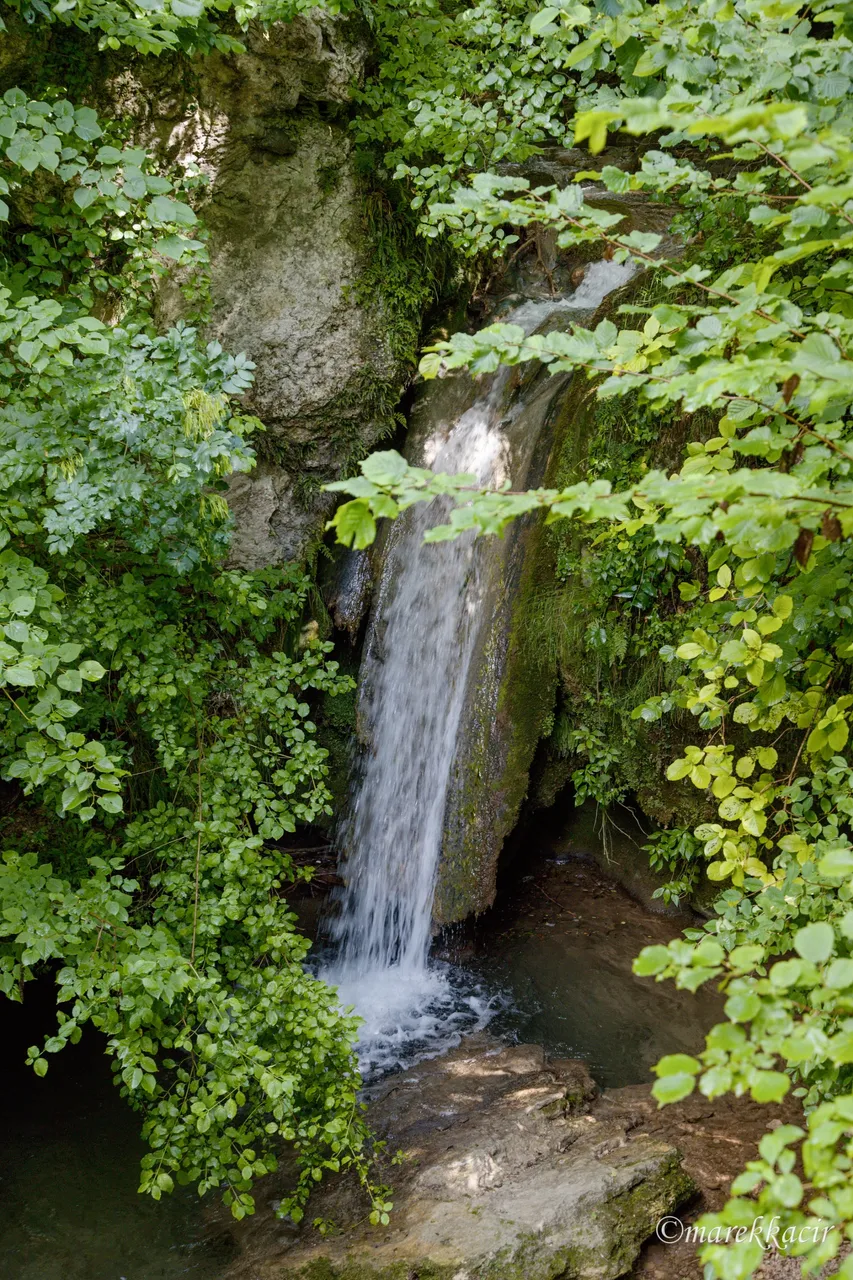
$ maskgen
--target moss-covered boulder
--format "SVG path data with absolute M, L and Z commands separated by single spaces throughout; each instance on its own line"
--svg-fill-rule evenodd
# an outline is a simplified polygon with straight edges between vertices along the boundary
M 238 566 L 251 568 L 303 557 L 320 535 L 331 502 L 320 484 L 347 472 L 395 423 L 395 411 L 408 371 L 389 334 L 390 318 L 381 292 L 359 288 L 374 251 L 365 205 L 369 190 L 357 178 L 350 122 L 350 99 L 363 74 L 370 48 L 365 29 L 355 22 L 334 21 L 319 11 L 263 30 L 249 29 L 245 54 L 209 57 L 191 64 L 192 99 L 174 102 L 172 118 L 148 122 L 162 150 L 208 174 L 211 188 L 203 213 L 210 230 L 212 333 L 228 350 L 245 351 L 258 367 L 247 407 L 263 421 L 267 431 L 258 440 L 261 461 L 253 473 L 234 478 L 229 498 L 238 523 L 231 557 Z M 180 314 L 181 303 L 175 292 L 164 303 L 164 316 Z
M 571 1061 L 547 1062 L 538 1046 L 503 1047 L 486 1036 L 470 1038 L 451 1054 L 386 1080 L 373 1094 L 370 1121 L 404 1160 L 389 1172 L 395 1206 L 389 1227 L 371 1228 L 364 1223 L 364 1207 L 344 1180 L 321 1190 L 311 1212 L 337 1223 L 337 1232 L 326 1236 L 276 1220 L 270 1208 L 236 1229 L 241 1254 L 227 1280 L 558 1280 L 614 1280 L 628 1271 L 661 1215 L 673 1212 L 692 1192 L 692 1184 L 674 1147 L 636 1132 L 637 1118 L 629 1104 L 613 1106 L 613 1093 L 600 1102 L 583 1064 Z

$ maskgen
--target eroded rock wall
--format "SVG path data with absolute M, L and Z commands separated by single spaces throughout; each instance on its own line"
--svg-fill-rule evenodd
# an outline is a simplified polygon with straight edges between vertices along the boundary
M 362 29 L 318 15 L 248 32 L 246 54 L 208 57 L 194 62 L 196 100 L 148 126 L 167 155 L 195 165 L 210 178 L 210 197 L 203 214 L 210 230 L 212 332 L 227 350 L 246 351 L 258 366 L 248 406 L 268 428 L 260 443 L 261 462 L 253 473 L 235 478 L 229 499 L 238 521 L 232 556 L 238 566 L 252 568 L 303 557 L 320 532 L 331 502 L 319 492 L 323 481 L 337 477 L 373 446 L 389 426 L 389 406 L 397 399 L 406 374 L 390 349 L 382 300 L 360 296 L 357 286 L 371 252 L 354 165 L 348 110 L 352 89 L 362 79 L 369 48 Z M 179 314 L 175 291 L 163 309 Z
M 209 332 L 231 352 L 245 351 L 258 367 L 247 406 L 267 427 L 257 441 L 260 459 L 254 473 L 234 479 L 230 499 L 238 523 L 232 561 L 248 569 L 305 557 L 315 547 L 332 504 L 320 485 L 349 471 L 394 426 L 396 405 L 410 369 L 389 335 L 392 327 L 380 290 L 359 288 L 374 251 L 364 207 L 370 181 L 357 178 L 351 122 L 353 89 L 363 80 L 370 49 L 368 28 L 354 20 L 335 20 L 318 10 L 267 28 L 254 24 L 243 36 L 245 53 L 149 57 L 95 52 L 94 42 L 59 27 L 27 27 L 13 19 L 0 48 L 1 88 L 18 84 L 37 92 L 47 83 L 66 84 L 69 95 L 129 124 L 132 138 L 174 165 L 192 167 L 208 179 L 198 203 L 209 233 L 212 316 Z M 161 291 L 160 317 L 165 325 L 180 319 L 186 308 L 178 274 Z

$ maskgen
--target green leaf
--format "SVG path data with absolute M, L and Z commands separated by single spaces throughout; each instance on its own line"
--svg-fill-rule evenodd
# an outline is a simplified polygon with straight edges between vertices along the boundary
M 758 944 L 743 944 L 733 949 L 729 954 L 729 962 L 735 969 L 750 970 L 761 964 L 765 956 L 765 947 Z
M 571 51 L 564 61 L 564 69 L 570 69 L 578 65 L 592 55 L 601 44 L 601 38 L 598 36 L 579 42 Z
M 530 22 L 530 29 L 532 34 L 536 35 L 542 32 L 543 29 L 553 23 L 559 15 L 560 11 L 558 8 L 550 7 L 545 7 L 531 17 Z
M 853 985 L 853 959 L 845 958 L 835 959 L 830 965 L 825 976 L 825 984 L 832 989 L 844 989 Z
M 645 51 L 638 60 L 634 67 L 633 74 L 638 77 L 643 77 L 654 74 L 658 70 L 657 51 L 653 49 Z
M 792 959 L 776 962 L 769 971 L 770 982 L 776 987 L 785 990 L 796 985 L 800 981 L 803 967 L 801 961 Z
M 85 141 L 91 141 L 100 137 L 102 133 L 96 112 L 90 108 L 82 107 L 76 109 L 74 115 L 74 132 L 81 139 Z
M 100 680 L 106 673 L 105 669 L 98 661 L 88 660 L 80 664 L 78 670 L 81 677 L 86 680 L 92 682 Z
M 848 1032 L 834 1037 L 829 1043 L 829 1055 L 832 1062 L 838 1065 L 848 1065 L 853 1063 L 853 1033 Z
M 650 976 L 661 972 L 669 965 L 671 958 L 668 950 L 665 946 L 658 945 L 644 948 L 633 962 L 633 972 L 639 976 Z
M 390 486 L 402 480 L 408 474 L 408 465 L 403 457 L 394 450 L 375 452 L 362 461 L 361 466 L 362 473 L 374 484 L 382 486 Z
M 788 1173 L 776 1179 L 773 1185 L 773 1193 L 776 1200 L 786 1207 L 791 1208 L 797 1207 L 801 1203 L 803 1196 L 803 1187 L 799 1178 L 794 1173 Z M 759 1097 L 759 1101 L 766 1100 Z
M 368 500 L 359 498 L 341 505 L 327 527 L 335 528 L 338 541 L 347 546 L 363 549 L 372 544 L 376 535 L 376 525 L 372 515 Z
M 762 835 L 766 827 L 766 817 L 762 811 L 757 811 L 749 808 L 741 815 L 741 824 L 745 830 L 751 835 L 757 837 Z
M 158 195 L 153 198 L 146 207 L 146 214 L 150 221 L 156 224 L 175 224 L 183 226 L 193 226 L 197 221 L 196 216 L 190 207 L 184 203 L 162 195 Z
M 829 959 L 834 949 L 834 933 L 832 927 L 826 923 L 814 923 L 799 929 L 794 937 L 794 948 L 802 958 L 817 964 L 822 963 Z
M 16 664 L 6 668 L 4 675 L 6 680 L 14 685 L 26 687 L 36 686 L 37 680 L 35 672 L 28 666 L 21 664 Z
M 84 210 L 92 205 L 98 199 L 99 195 L 97 188 L 89 186 L 79 186 L 75 188 L 72 196 L 73 202 L 82 210 Z
M 729 1091 L 732 1085 L 732 1072 L 726 1067 L 712 1067 L 703 1073 L 699 1080 L 699 1088 L 703 1095 L 710 1098 L 720 1096 Z
M 820 860 L 818 865 L 821 874 L 831 877 L 845 877 L 853 875 L 853 849 L 847 846 L 839 846 L 829 850 Z
M 725 1013 L 728 1018 L 737 1023 L 750 1021 L 756 1017 L 761 1010 L 761 1000 L 755 993 L 747 991 L 739 991 L 731 994 L 725 1003 Z
M 164 235 L 159 238 L 156 243 L 157 252 L 175 261 L 180 262 L 196 253 L 204 247 L 203 242 L 176 235 Z
M 658 1076 L 669 1076 L 682 1073 L 697 1074 L 701 1069 L 701 1065 L 698 1060 L 688 1055 L 679 1053 L 666 1056 L 659 1061 L 653 1069 Z
M 756 1071 L 751 1075 L 750 1093 L 755 1101 L 764 1103 L 779 1102 L 785 1097 L 791 1086 L 791 1080 L 781 1072 L 771 1071 Z
M 652 1094 L 661 1105 L 671 1104 L 680 1100 L 692 1093 L 696 1083 L 695 1077 L 692 1073 L 680 1072 L 660 1077 L 652 1086 Z

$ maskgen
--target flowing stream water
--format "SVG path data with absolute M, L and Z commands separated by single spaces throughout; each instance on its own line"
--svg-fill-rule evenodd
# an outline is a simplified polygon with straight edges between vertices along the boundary
M 449 966 L 430 962 L 433 897 L 461 716 L 478 636 L 492 622 L 487 591 L 490 558 L 500 554 L 500 541 L 465 535 L 452 542 L 424 543 L 425 531 L 448 518 L 448 499 L 410 508 L 391 531 L 366 642 L 360 678 L 359 718 L 370 744 L 359 773 L 343 835 L 346 886 L 330 930 L 337 949 L 321 973 L 363 1019 L 360 1046 L 362 1068 L 370 1074 L 451 1046 L 463 1032 L 483 1026 L 494 1012 L 495 1000 Z M 476 401 L 453 422 L 438 422 L 420 446 L 417 462 L 439 472 L 472 474 L 480 484 L 495 486 L 508 479 L 516 483 L 507 426 L 518 409 L 509 393 L 510 371 L 505 368 L 493 375 Z M 568 309 L 584 319 L 633 274 L 631 266 L 602 261 L 591 265 L 575 293 L 565 298 L 527 301 L 502 318 L 530 332 L 547 327 L 549 319 Z

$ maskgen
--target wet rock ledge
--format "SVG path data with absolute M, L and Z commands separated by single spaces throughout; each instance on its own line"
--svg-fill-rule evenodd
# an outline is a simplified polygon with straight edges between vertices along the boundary
M 240 1255 L 226 1280 L 615 1280 L 631 1267 L 659 1217 L 676 1210 L 695 1190 L 677 1149 L 641 1130 L 648 1113 L 633 1090 L 615 1090 L 600 1098 L 584 1064 L 573 1060 L 547 1061 L 540 1046 L 506 1046 L 485 1035 L 468 1038 L 452 1053 L 381 1082 L 374 1090 L 369 1110 L 375 1130 L 388 1140 L 388 1153 L 401 1149 L 405 1160 L 386 1175 L 394 1185 L 395 1208 L 389 1228 L 367 1227 L 364 1204 L 344 1178 L 319 1192 L 308 1214 L 336 1221 L 340 1231 L 323 1239 L 316 1231 L 276 1220 L 272 1201 L 235 1230 Z

